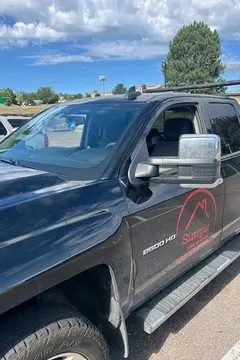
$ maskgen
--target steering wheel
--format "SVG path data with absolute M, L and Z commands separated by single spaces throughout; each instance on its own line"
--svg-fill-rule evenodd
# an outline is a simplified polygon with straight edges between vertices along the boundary
M 105 148 L 108 149 L 113 146 L 115 146 L 116 143 L 114 142 L 107 144 Z

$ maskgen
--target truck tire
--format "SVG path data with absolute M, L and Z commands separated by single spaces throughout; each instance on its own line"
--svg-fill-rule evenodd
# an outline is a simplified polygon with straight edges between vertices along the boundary
M 104 338 L 96 327 L 92 324 L 83 316 L 79 313 L 71 308 L 59 305 L 54 306 L 50 306 L 45 305 L 45 307 L 37 307 L 20 312 L 8 315 L 5 322 L 0 319 L 0 360 L 109 360 L 109 356 L 108 347 Z

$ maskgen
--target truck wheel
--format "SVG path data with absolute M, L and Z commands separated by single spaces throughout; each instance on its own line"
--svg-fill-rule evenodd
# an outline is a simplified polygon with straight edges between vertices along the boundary
M 0 359 L 3 360 L 109 360 L 109 354 L 107 345 L 105 340 L 97 328 L 93 325 L 83 316 L 76 311 L 64 306 L 45 307 L 43 308 L 33 308 L 33 309 L 7 316 L 5 321 L 0 321 L 1 330 L 0 341 Z

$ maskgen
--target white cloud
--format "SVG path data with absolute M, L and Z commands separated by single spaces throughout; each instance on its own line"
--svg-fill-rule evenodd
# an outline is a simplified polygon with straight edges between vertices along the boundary
M 37 66 L 44 65 L 51 65 L 64 63 L 69 62 L 91 62 L 92 58 L 88 56 L 80 55 L 66 55 L 58 53 L 51 53 L 49 54 L 38 54 L 34 55 L 26 56 L 23 58 L 34 60 L 32 61 L 34 62 L 29 65 Z
M 87 45 L 83 45 L 81 46 L 83 53 L 79 54 L 70 54 L 72 55 L 61 53 L 46 53 L 36 54 L 23 57 L 31 60 L 29 65 L 37 66 L 48 65 L 52 65 L 70 62 L 89 62 L 101 60 L 133 60 L 131 59 L 140 60 L 153 58 L 167 53 L 167 46 L 152 43 L 147 39 L 143 39 L 140 41 L 134 41 L 130 42 L 126 41 L 92 42 Z M 73 49 L 76 51 L 79 47 L 77 44 Z
M 16 22 L 12 25 L 7 25 L 6 21 L 0 22 L 0 42 L 10 45 L 19 45 L 22 41 L 35 42 L 45 42 L 74 41 L 81 45 L 87 41 L 91 44 L 86 51 L 96 57 L 111 58 L 147 58 L 152 56 L 161 55 L 167 43 L 181 26 L 190 23 L 194 20 L 203 21 L 219 31 L 222 37 L 240 39 L 240 33 L 239 21 L 240 15 L 240 0 L 208 0 L 202 1 L 194 0 L 92 0 L 9 0 L 1 2 L 0 15 L 8 16 Z M 98 41 L 91 43 L 93 37 Z M 140 40 L 147 37 L 147 41 Z
M 236 72 L 240 71 L 240 57 L 238 56 L 231 56 L 227 55 L 229 56 L 223 56 L 223 61 L 226 66 L 226 69 L 230 71 L 236 71 Z
M 240 69 L 240 61 L 235 61 L 237 62 L 227 64 L 227 70 L 236 71 L 238 71 L 239 73 Z
M 12 27 L 3 23 L 0 27 L 0 39 L 3 43 L 4 40 L 7 43 L 15 43 L 20 44 L 27 40 L 37 41 L 48 42 L 63 40 L 65 36 L 64 34 L 48 27 L 43 23 L 34 24 L 34 23 L 25 24 L 22 22 L 16 22 Z
M 87 55 L 96 58 L 112 60 L 130 60 L 135 59 L 140 60 L 147 59 L 159 56 L 166 54 L 167 50 L 167 45 L 157 43 L 150 41 L 147 39 L 141 39 L 143 40 L 133 41 L 122 40 L 120 41 L 96 42 L 92 42 L 87 45 L 82 47 L 85 49 Z
M 2 40 L 0 38 L 0 50 L 7 50 L 13 47 L 24 47 L 28 46 L 29 42 L 26 40 L 8 40 L 10 41 Z

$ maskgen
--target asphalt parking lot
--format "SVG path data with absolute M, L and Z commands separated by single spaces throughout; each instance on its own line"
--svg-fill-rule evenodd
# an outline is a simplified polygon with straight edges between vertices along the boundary
M 82 133 L 70 131 L 71 132 L 59 132 L 55 131 L 57 132 L 48 132 L 49 142 L 49 146 L 53 146 L 72 147 L 76 147 L 80 145 L 81 137 Z
M 151 335 L 144 333 L 136 324 L 132 315 L 128 320 L 128 327 L 130 347 L 130 355 L 128 360 L 222 360 L 224 356 L 240 339 L 240 260 L 239 259 L 223 272 L 173 316 L 159 329 Z M 116 353 L 112 355 L 112 360 L 118 360 L 123 359 L 120 355 Z M 235 354 L 230 360 L 240 360 L 239 356 Z

